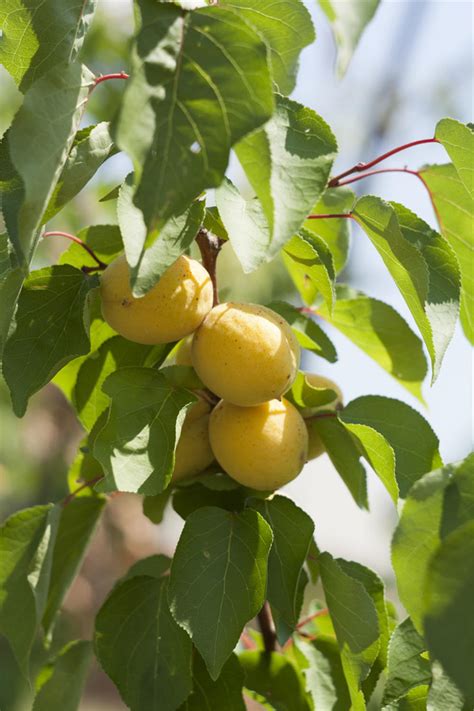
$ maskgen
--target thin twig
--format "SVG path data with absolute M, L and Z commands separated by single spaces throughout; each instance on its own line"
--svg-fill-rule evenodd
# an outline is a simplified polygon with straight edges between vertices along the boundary
M 308 215 L 306 219 L 321 219 L 342 218 L 353 219 L 353 217 L 352 213 L 335 213 L 333 214 L 314 214 Z
M 82 483 L 79 487 L 64 498 L 62 502 L 63 507 L 67 506 L 79 493 L 85 489 L 93 486 L 105 477 L 101 475 L 86 481 Z
M 331 179 L 328 184 L 328 187 L 337 187 L 341 185 L 340 180 L 354 173 L 359 173 L 364 172 L 386 159 L 400 152 L 415 146 L 430 143 L 439 143 L 438 139 L 434 138 L 430 138 L 428 139 L 423 139 L 410 142 L 397 147 L 379 156 L 367 163 L 361 162 L 336 176 Z
M 123 71 L 116 73 L 111 73 L 99 76 L 95 78 L 92 88 L 94 88 L 101 83 L 110 80 L 120 79 L 124 80 L 130 78 L 128 74 Z
M 86 250 L 91 257 L 96 261 L 98 267 L 83 267 L 83 271 L 90 271 L 99 269 L 102 270 L 108 266 L 98 258 L 90 246 L 88 245 L 76 236 L 66 232 L 60 231 L 48 231 L 43 233 L 42 237 L 45 238 L 53 236 L 60 236 L 68 239 L 79 245 Z
M 326 616 L 329 612 L 328 608 L 324 608 L 316 612 L 300 621 L 296 626 L 296 630 L 299 630 L 315 619 L 321 616 Z

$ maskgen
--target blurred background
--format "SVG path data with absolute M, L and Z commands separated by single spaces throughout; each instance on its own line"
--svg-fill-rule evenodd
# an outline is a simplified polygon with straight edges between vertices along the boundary
M 375 17 L 367 29 L 343 81 L 334 76 L 335 48 L 329 24 L 314 0 L 307 0 L 317 31 L 317 43 L 303 51 L 295 99 L 317 110 L 332 127 L 340 146 L 335 172 L 408 141 L 432 136 L 438 119 L 447 115 L 464 122 L 472 120 L 473 4 L 469 1 L 383 0 Z M 61 498 L 67 491 L 67 472 L 83 433 L 60 390 L 50 384 L 34 398 L 23 421 L 13 417 L 5 388 L 0 381 L 0 520 L 20 508 Z M 403 399 L 426 416 L 440 439 L 444 461 L 462 459 L 472 448 L 472 353 L 459 328 L 448 350 L 440 376 L 432 388 L 425 384 L 426 409 L 379 367 L 335 330 L 327 328 L 340 356 L 334 366 L 307 354 L 304 369 L 327 374 L 340 384 L 347 402 L 368 392 Z M 315 520 L 317 544 L 332 553 L 367 564 L 384 576 L 391 599 L 397 600 L 390 564 L 390 540 L 397 517 L 389 498 L 376 476 L 369 472 L 370 513 L 359 511 L 325 455 L 307 465 L 302 475 L 283 490 Z M 163 523 L 156 527 L 142 515 L 140 497 L 122 495 L 111 498 L 81 571 L 66 599 L 60 634 L 90 637 L 94 615 L 112 584 L 137 559 L 155 552 L 172 553 L 183 522 L 174 512 L 168 512 Z M 127 70 L 127 52 L 133 25 L 131 0 L 99 0 L 99 9 L 85 48 L 85 61 L 95 73 Z M 50 227 L 75 232 L 88 225 L 115 222 L 114 202 L 97 202 L 131 170 L 126 157 L 117 156 L 108 161 L 75 201 L 56 217 Z M 414 328 L 414 323 L 371 242 L 355 227 L 353 234 L 351 258 L 341 280 L 393 305 Z M 292 287 L 278 261 L 245 278 L 227 246 L 223 251 L 219 277 L 235 298 L 266 303 L 275 297 L 283 299 Z M 414 176 L 387 174 L 357 183 L 352 188 L 402 202 L 435 227 L 434 215 L 426 192 Z M 0 708 L 4 711 L 20 711 L 29 708 L 10 653 L 0 639 Z M 118 711 L 125 708 L 105 676 L 97 670 L 93 672 L 80 711 Z M 84 124 L 112 118 L 124 83 L 107 82 L 93 94 Z M 390 160 L 386 165 L 418 167 L 425 163 L 448 162 L 441 146 L 420 146 Z M 16 105 L 16 91 L 0 67 L 0 136 Z M 36 268 L 53 262 L 66 244 L 52 239 L 38 249 Z M 244 190 L 244 178 L 235 160 L 230 161 L 229 175 Z

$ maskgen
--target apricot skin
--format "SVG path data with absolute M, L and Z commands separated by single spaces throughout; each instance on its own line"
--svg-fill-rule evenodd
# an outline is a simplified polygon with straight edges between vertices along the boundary
M 185 256 L 181 256 L 166 270 L 157 284 L 142 298 L 134 298 L 129 283 L 129 269 L 124 254 L 113 261 L 102 274 L 100 290 L 103 317 L 108 324 L 121 335 L 131 341 L 149 345 L 172 342 L 181 339 L 196 330 L 212 307 L 213 295 L 212 284 L 208 273 L 200 263 Z
M 331 389 L 335 392 L 337 397 L 331 402 L 317 408 L 300 410 L 303 417 L 310 417 L 316 413 L 324 410 L 331 411 L 335 411 L 339 405 L 343 403 L 343 395 L 341 390 L 335 382 L 325 376 L 309 373 L 305 373 L 307 381 L 314 387 Z M 306 422 L 308 433 L 308 461 L 315 459 L 325 452 L 325 446 L 312 420 Z
M 172 477 L 174 483 L 197 475 L 204 471 L 214 460 L 214 456 L 210 446 L 209 437 L 209 429 L 210 405 L 201 399 L 189 409 L 184 421 L 175 454 L 175 465 Z
M 285 399 L 279 400 L 275 399 L 253 407 L 241 407 L 221 400 L 210 416 L 209 431 L 211 446 L 217 460 L 227 474 L 244 486 L 263 491 L 273 491 L 295 478 L 301 471 L 307 458 L 308 436 L 304 421 L 295 407 Z
M 175 359 L 175 364 L 185 366 L 192 366 L 192 358 L 191 354 L 192 342 L 192 337 L 188 336 L 179 343 L 176 350 Z
M 254 304 L 224 303 L 213 308 L 194 335 L 192 347 L 192 359 L 195 370 L 202 381 L 210 390 L 227 402 L 242 406 L 252 406 L 280 397 L 291 385 L 298 370 L 300 355 L 299 345 L 288 323 L 280 316 L 268 308 Z

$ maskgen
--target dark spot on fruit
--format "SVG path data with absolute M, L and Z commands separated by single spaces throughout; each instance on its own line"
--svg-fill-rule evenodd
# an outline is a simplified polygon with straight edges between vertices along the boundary
M 131 302 L 127 299 L 126 298 L 122 300 L 121 303 L 122 306 L 127 307 L 131 305 Z

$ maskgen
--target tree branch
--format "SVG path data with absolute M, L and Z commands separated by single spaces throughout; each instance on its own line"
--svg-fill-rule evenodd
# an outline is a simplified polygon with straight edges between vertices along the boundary
M 268 653 L 275 651 L 277 642 L 275 629 L 268 601 L 265 602 L 257 617 L 263 639 L 265 651 Z
M 213 295 L 214 293 L 213 305 L 216 306 L 219 302 L 216 271 L 217 260 L 219 253 L 224 243 L 224 240 L 222 240 L 212 233 L 205 229 L 201 228 L 196 238 L 196 243 L 198 244 L 201 254 L 203 265 L 208 272 L 210 276 L 213 287 Z

